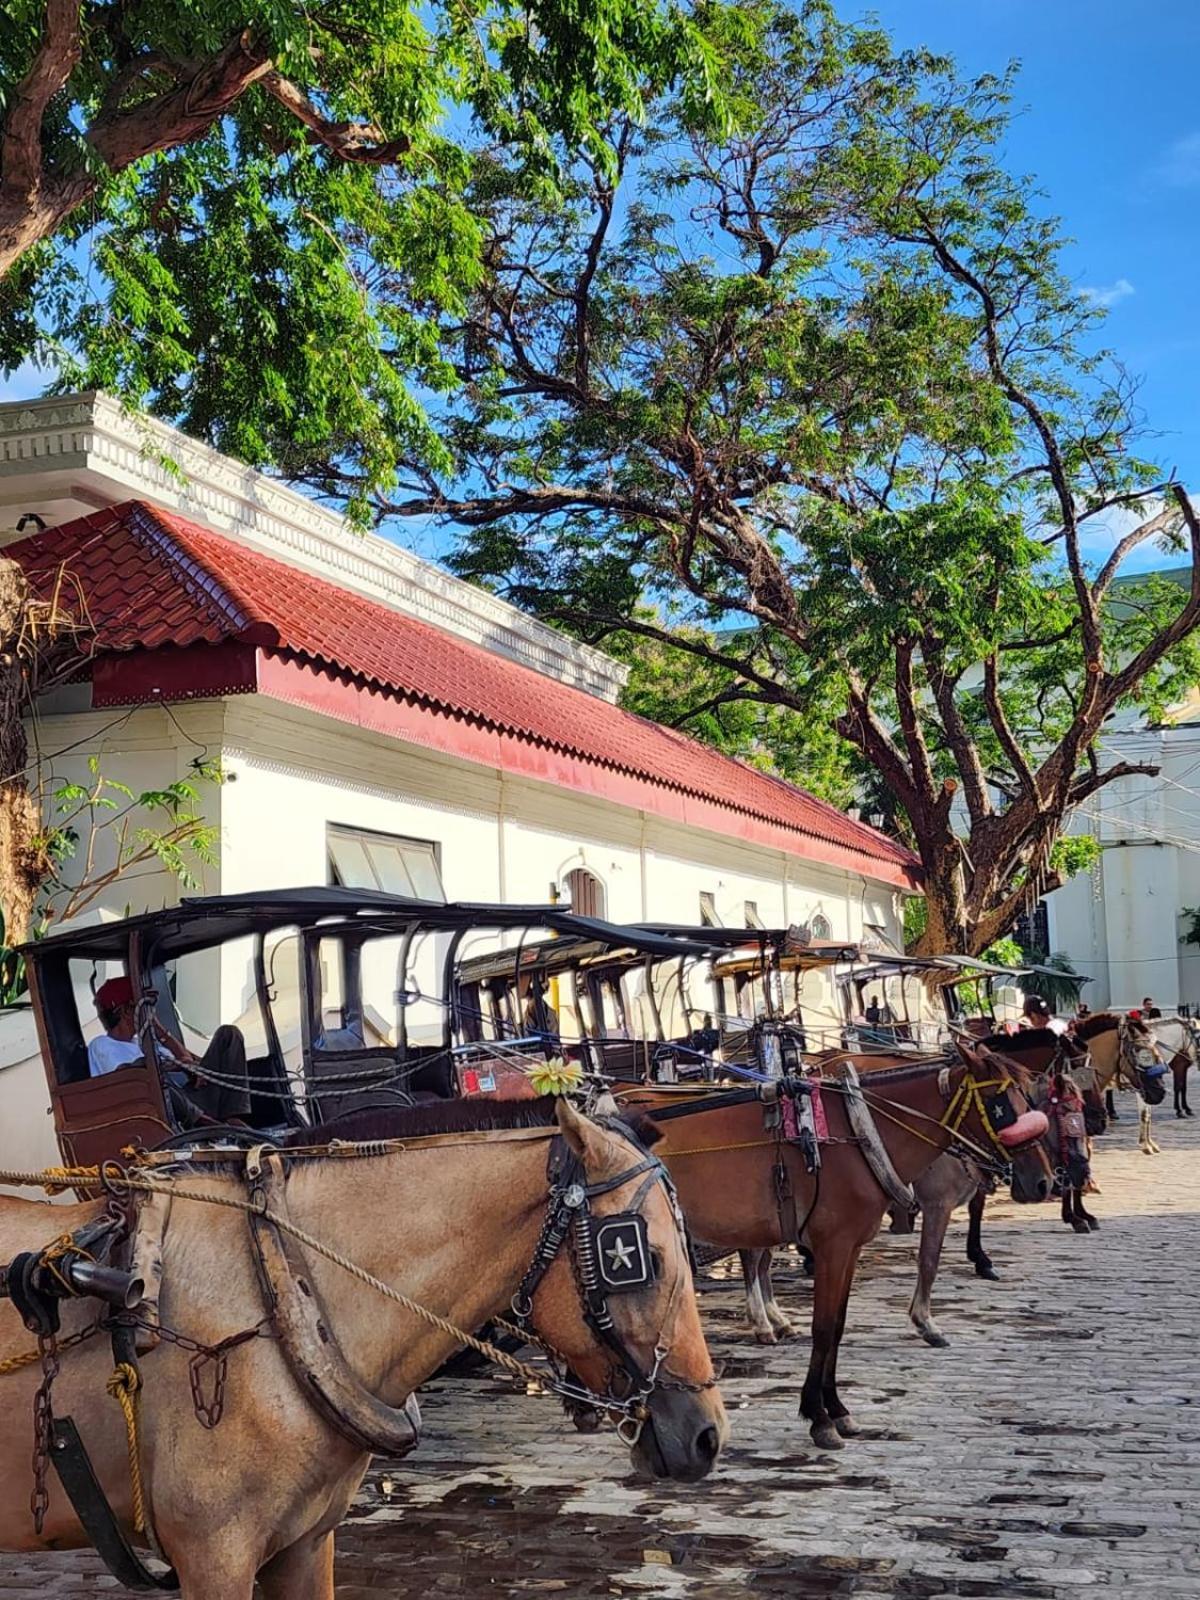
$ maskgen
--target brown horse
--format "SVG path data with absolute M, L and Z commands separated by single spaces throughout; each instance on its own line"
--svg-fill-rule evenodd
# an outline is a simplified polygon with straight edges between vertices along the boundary
M 849 1117 L 843 1084 L 824 1079 L 822 1089 L 831 1142 L 822 1145 L 820 1171 L 810 1176 L 798 1145 L 764 1124 L 764 1106 L 757 1089 L 718 1092 L 699 1098 L 687 1091 L 619 1088 L 619 1101 L 649 1109 L 664 1136 L 658 1150 L 669 1166 L 690 1224 L 698 1238 L 721 1248 L 768 1250 L 784 1242 L 805 1246 L 815 1258 L 812 1347 L 800 1408 L 819 1447 L 836 1450 L 857 1431 L 837 1391 L 837 1360 L 854 1275 L 861 1250 L 878 1231 L 889 1201 L 867 1162 Z M 966 1086 L 983 1085 L 981 1092 L 1007 1099 L 1019 1116 L 1029 1110 L 1021 1088 L 1023 1073 L 986 1052 L 961 1047 L 965 1060 L 951 1067 L 945 1059 L 883 1070 L 863 1081 L 863 1097 L 875 1116 L 877 1133 L 899 1178 L 909 1184 L 957 1142 L 946 1121 L 948 1103 Z M 1012 1150 L 1014 1192 L 1031 1194 L 1047 1184 L 1045 1158 L 1038 1146 Z M 962 1132 L 983 1160 L 995 1141 L 975 1102 L 964 1119 Z
M 361 1160 L 288 1152 L 285 1202 L 292 1220 L 384 1282 L 464 1328 L 475 1328 L 508 1305 L 535 1256 L 548 1207 L 547 1151 L 570 1151 L 594 1200 L 593 1217 L 640 1210 L 657 1272 L 653 1281 L 609 1300 L 616 1339 L 650 1381 L 644 1422 L 632 1451 L 641 1472 L 691 1481 L 709 1472 L 728 1430 L 698 1317 L 685 1247 L 672 1200 L 651 1159 L 618 1127 L 595 1124 L 560 1101 L 513 1104 L 454 1104 L 380 1115 Z M 253 1338 L 229 1353 L 223 1419 L 214 1434 L 201 1425 L 190 1398 L 189 1353 L 166 1340 L 142 1358 L 141 1455 L 150 1519 L 159 1546 L 178 1572 L 183 1600 L 250 1600 L 257 1576 L 265 1600 L 333 1600 L 334 1530 L 348 1510 L 370 1457 L 319 1414 L 285 1354 L 286 1336 L 277 1318 L 273 1337 Z M 242 1173 L 182 1170 L 162 1245 L 161 1324 L 209 1346 L 263 1322 L 265 1308 L 246 1215 L 182 1197 L 183 1186 L 220 1200 L 245 1197 Z M 321 1309 L 321 1324 L 374 1404 L 399 1405 L 449 1357 L 458 1342 L 310 1250 L 303 1273 Z M 0 1452 L 0 1545 L 7 1550 L 62 1549 L 87 1542 L 52 1473 L 44 1529 L 36 1536 L 29 1509 L 33 1398 L 42 1376 L 36 1365 L 0 1378 L 10 1420 Z M 74 1417 L 106 1495 L 126 1530 L 133 1523 L 130 1475 L 122 1415 L 104 1391 L 113 1360 L 99 1336 L 65 1353 L 53 1391 L 54 1411 Z M 594 1392 L 611 1394 L 613 1350 L 586 1319 L 569 1260 L 559 1253 L 534 1294 L 533 1323 Z M 42 1245 L 98 1214 L 100 1204 L 56 1208 L 11 1198 L 0 1202 L 0 1260 Z M 0 1359 L 25 1350 L 32 1341 L 10 1305 L 0 1305 Z M 93 1320 L 95 1305 L 74 1300 L 64 1306 L 64 1336 Z

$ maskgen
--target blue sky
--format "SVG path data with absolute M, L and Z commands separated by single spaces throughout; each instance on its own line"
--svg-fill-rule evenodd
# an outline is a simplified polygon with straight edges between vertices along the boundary
M 1113 0 L 879 0 L 869 9 L 841 2 L 844 16 L 876 16 L 902 45 L 924 44 L 955 56 L 967 72 L 996 71 L 1015 58 L 1021 63 L 1014 122 L 1006 156 L 1011 169 L 1033 174 L 1074 240 L 1067 263 L 1076 281 L 1112 304 L 1106 339 L 1143 383 L 1140 402 L 1156 438 L 1151 453 L 1200 490 L 1200 313 L 1197 308 L 1200 259 L 1200 102 L 1193 82 L 1200 55 L 1200 0 L 1144 0 L 1136 8 Z M 24 372 L 0 387 L 0 399 L 39 393 L 37 375 Z M 413 540 L 428 555 L 429 533 Z M 1160 564 L 1162 557 L 1147 551 L 1145 565 Z
M 1146 0 L 1134 7 L 1111 0 L 876 0 L 875 5 L 847 15 L 876 15 L 901 46 L 922 44 L 954 55 L 967 73 L 997 70 L 1014 58 L 1020 63 L 1015 119 L 1006 153 L 1009 170 L 1033 174 L 1074 241 L 1067 266 L 1080 285 L 1102 293 L 1112 306 L 1105 339 L 1143 384 L 1139 400 L 1155 435 L 1149 452 L 1200 491 L 1200 101 L 1195 92 L 1195 70 L 1200 58 L 1200 4 L 1195 0 Z M 1148 552 L 1146 565 L 1163 559 Z

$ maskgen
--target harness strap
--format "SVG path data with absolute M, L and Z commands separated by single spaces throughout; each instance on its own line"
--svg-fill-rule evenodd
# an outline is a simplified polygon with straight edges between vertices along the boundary
M 869 1168 L 891 1203 L 911 1212 L 918 1208 L 914 1188 L 902 1180 L 893 1165 L 864 1097 L 858 1073 L 852 1062 L 847 1060 L 838 1064 L 839 1074 L 847 1116 Z

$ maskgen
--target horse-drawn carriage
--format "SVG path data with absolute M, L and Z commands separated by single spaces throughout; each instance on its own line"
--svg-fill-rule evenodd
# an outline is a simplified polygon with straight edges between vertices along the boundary
M 207 1068 L 194 1058 L 180 1071 L 160 1047 L 163 1036 L 197 1048 L 222 1024 L 235 1025 L 244 1047 L 244 1111 L 236 1118 L 240 1127 L 265 1136 L 336 1119 L 354 1111 L 483 1093 L 528 1096 L 528 1056 L 512 1050 L 513 1030 L 490 1028 L 473 989 L 458 982 L 458 962 L 464 943 L 485 939 L 494 945 L 487 958 L 513 974 L 520 972 L 530 933 L 555 935 L 554 943 L 602 954 L 616 947 L 638 959 L 679 958 L 687 942 L 642 930 L 623 929 L 548 906 L 444 905 L 354 889 L 322 887 L 184 900 L 175 908 L 56 934 L 28 947 L 25 954 L 58 1142 L 69 1166 L 114 1159 L 130 1147 L 149 1149 L 209 1126 L 189 1115 L 190 1095 L 170 1082 L 183 1077 L 233 1088 L 227 1070 Z M 92 1074 L 88 1046 L 98 1031 L 95 996 L 112 979 L 127 980 L 140 1056 L 115 1071 Z

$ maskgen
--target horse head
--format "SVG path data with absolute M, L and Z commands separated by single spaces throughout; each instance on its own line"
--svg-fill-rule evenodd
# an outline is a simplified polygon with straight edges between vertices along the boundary
M 995 1151 L 1011 1168 L 1010 1186 L 1013 1199 L 1024 1204 L 1048 1200 L 1053 1186 L 1053 1173 L 1041 1142 L 1049 1126 L 1046 1116 L 1031 1106 L 1032 1081 L 1026 1069 L 1010 1058 L 982 1044 L 975 1046 L 960 1038 L 956 1041 L 965 1065 L 967 1081 L 973 1085 L 972 1106 L 962 1125 L 972 1138 Z
M 649 1122 L 593 1121 L 561 1099 L 556 1110 L 567 1159 L 560 1173 L 551 1177 L 571 1230 L 570 1252 L 559 1251 L 538 1287 L 533 1300 L 533 1324 L 540 1338 L 566 1358 L 572 1372 L 596 1394 L 627 1403 L 620 1431 L 631 1447 L 635 1467 L 644 1475 L 696 1482 L 710 1471 L 728 1434 L 728 1425 L 699 1318 L 682 1218 L 664 1168 L 646 1149 L 658 1133 Z
M 1160 1058 L 1154 1033 L 1143 1019 L 1131 1016 L 1125 1016 L 1120 1019 L 1118 1031 L 1118 1071 L 1136 1090 L 1147 1106 L 1160 1105 L 1166 1094 L 1166 1068 Z

